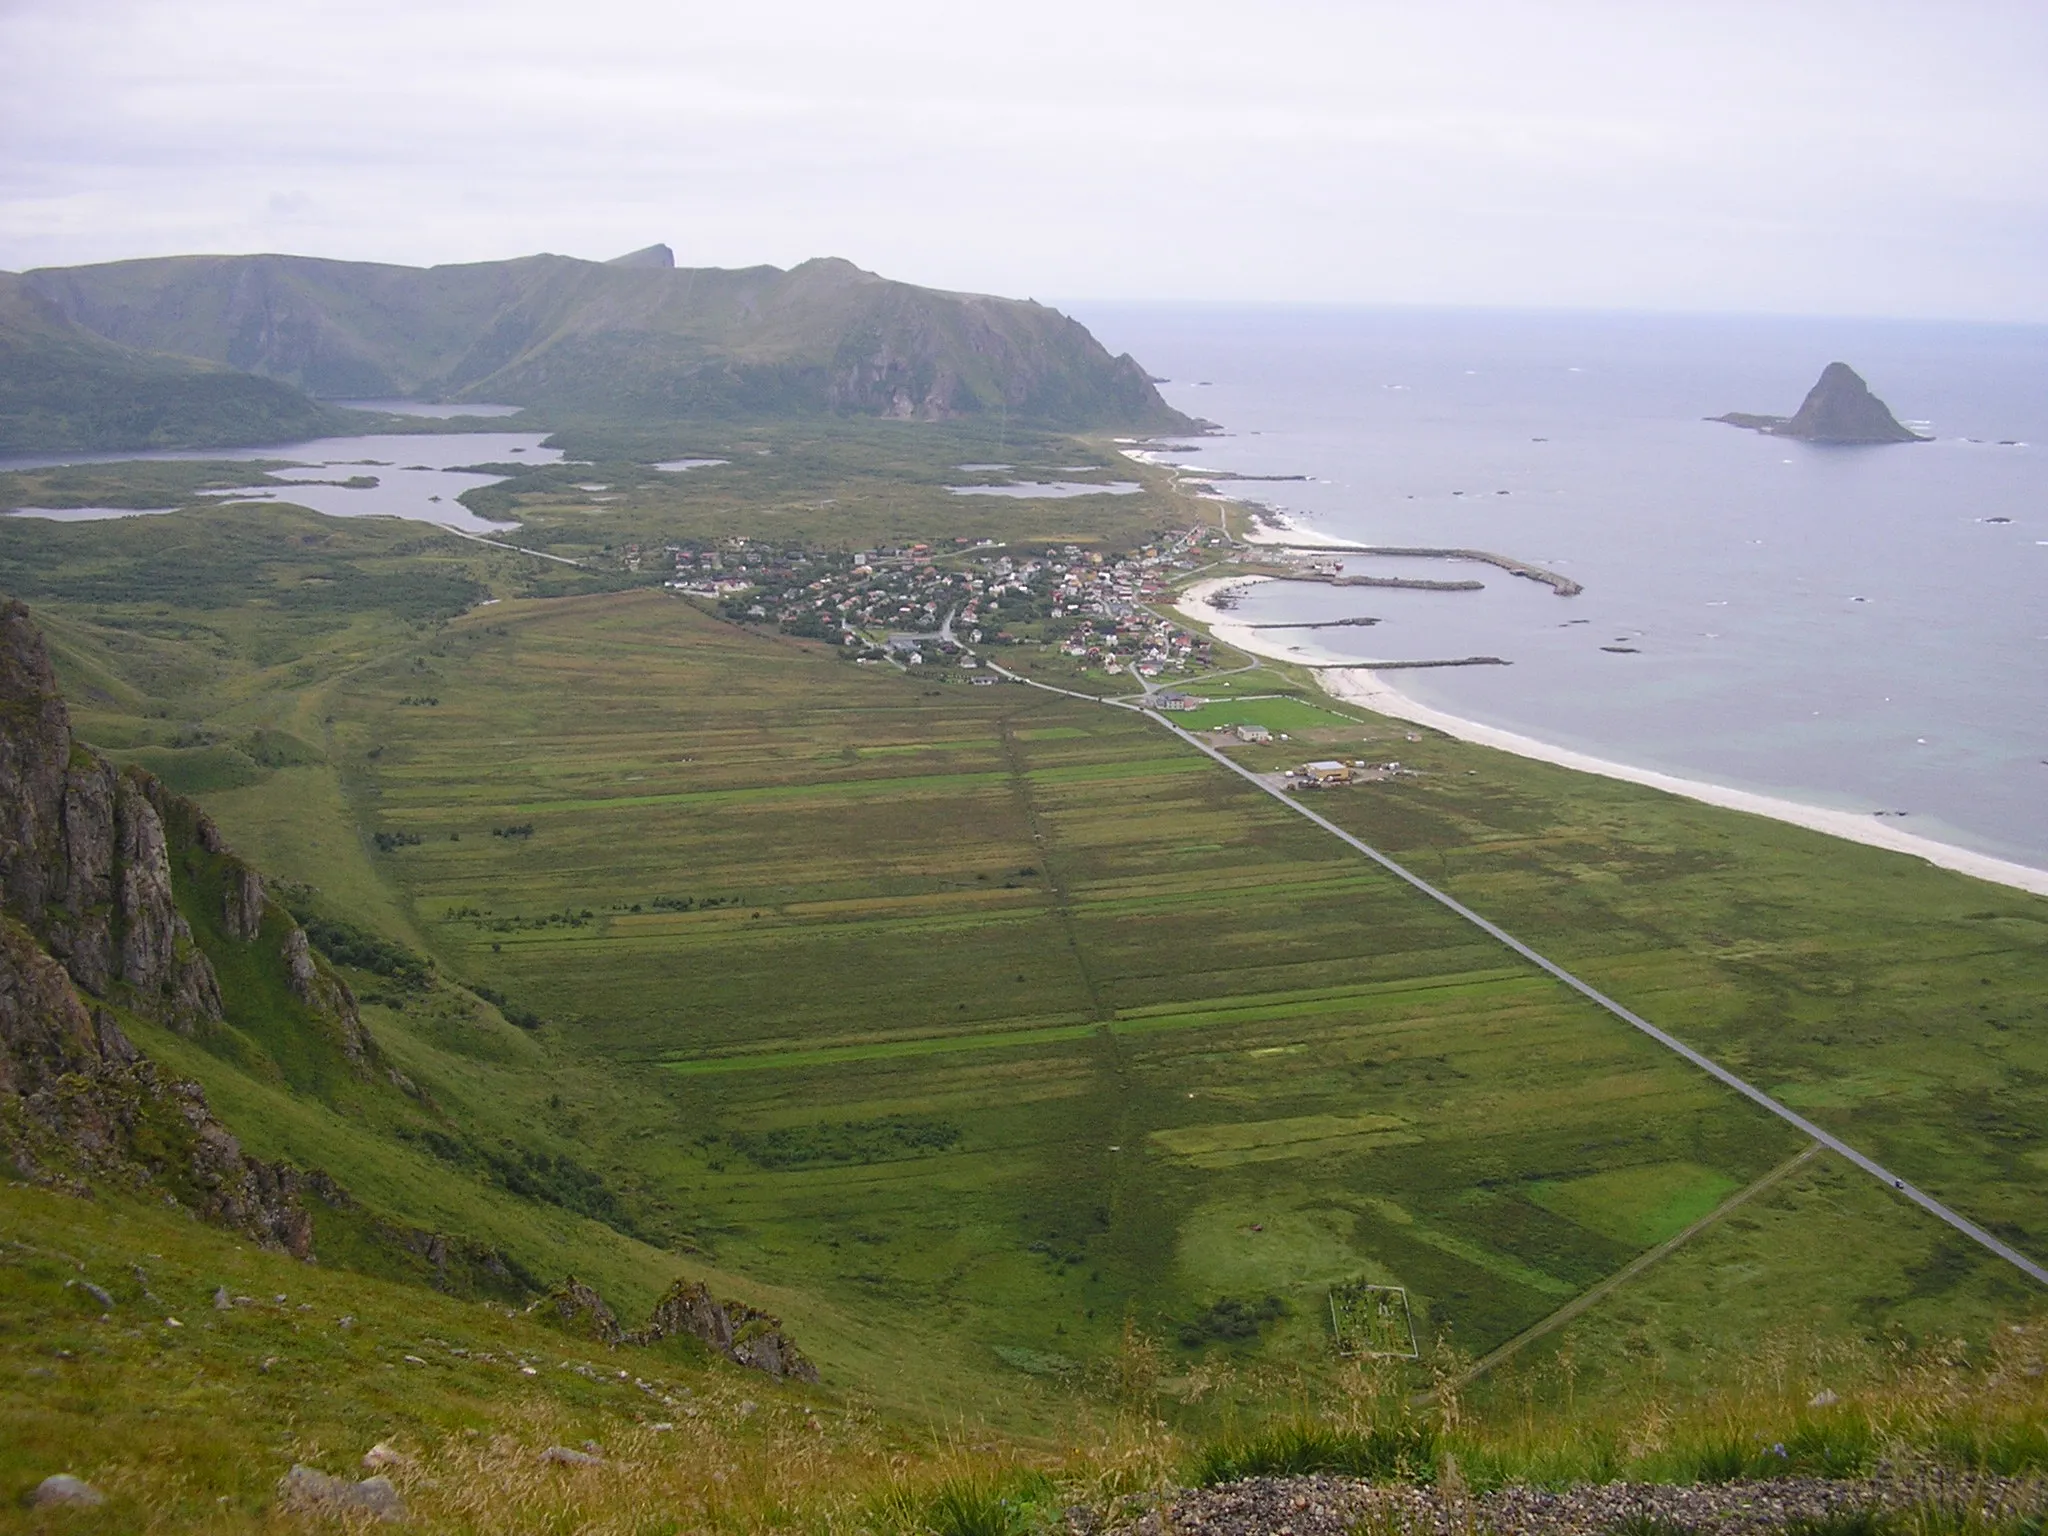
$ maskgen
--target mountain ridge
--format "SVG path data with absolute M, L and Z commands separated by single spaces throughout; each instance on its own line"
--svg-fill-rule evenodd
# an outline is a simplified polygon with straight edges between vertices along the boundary
M 29 271 L 15 281 L 61 320 L 107 343 L 222 365 L 326 399 L 393 397 L 499 401 L 574 413 L 689 418 L 797 412 L 946 420 L 1001 415 L 1058 427 L 1188 431 L 1199 425 L 1166 404 L 1134 358 L 1112 356 L 1077 320 L 1034 302 L 941 291 L 886 279 L 840 258 L 816 258 L 791 268 L 676 268 L 666 246 L 653 246 L 606 263 L 547 254 L 425 268 L 285 255 L 178 256 Z

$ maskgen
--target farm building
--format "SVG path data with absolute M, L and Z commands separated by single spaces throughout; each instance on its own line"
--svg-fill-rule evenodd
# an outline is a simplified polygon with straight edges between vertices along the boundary
M 1273 740 L 1272 732 L 1266 727 L 1253 724 L 1240 724 L 1234 729 L 1239 740 L 1249 743 L 1269 743 Z
M 1336 759 L 1306 763 L 1300 771 L 1300 776 L 1305 784 L 1312 787 L 1332 787 L 1352 783 L 1354 769 L 1347 763 Z

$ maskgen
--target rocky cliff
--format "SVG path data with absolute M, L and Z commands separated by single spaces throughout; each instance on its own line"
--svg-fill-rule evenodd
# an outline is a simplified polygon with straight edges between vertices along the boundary
M 119 770 L 74 739 L 41 636 L 23 604 L 0 603 L 0 989 L 0 1143 L 19 1176 L 58 1180 L 107 1176 L 154 1185 L 197 1212 L 304 1256 L 313 1230 L 301 1199 L 304 1177 L 294 1170 L 246 1158 L 193 1084 L 166 1080 L 137 1050 L 116 1017 L 123 1012 L 196 1036 L 223 1022 L 222 989 L 179 901 L 173 866 L 206 871 L 221 906 L 206 925 L 235 944 L 276 945 L 275 961 L 313 1022 L 332 1036 L 358 1072 L 388 1073 L 344 983 L 311 953 L 302 930 L 265 893 L 260 875 L 232 854 L 204 813 L 137 769 Z
M 165 795 L 156 781 L 136 771 L 122 772 L 74 741 L 43 642 L 21 603 L 0 606 L 0 904 L 45 945 L 79 986 L 95 997 L 114 1000 L 187 1033 L 222 1016 L 218 984 L 174 898 L 168 849 L 159 805 Z
M 1859 445 L 1927 441 L 1897 421 L 1885 403 L 1872 394 L 1864 380 L 1845 363 L 1829 363 L 1793 417 L 1784 417 L 1731 413 L 1711 419 L 1773 435 L 1826 444 Z

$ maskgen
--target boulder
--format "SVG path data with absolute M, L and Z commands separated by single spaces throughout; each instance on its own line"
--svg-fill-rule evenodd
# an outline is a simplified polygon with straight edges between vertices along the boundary
M 45 1478 L 30 1494 L 28 1502 L 34 1508 L 69 1507 L 95 1507 L 105 1503 L 105 1496 L 88 1482 L 70 1474 L 57 1474 Z
M 376 1476 L 357 1481 L 327 1473 L 296 1463 L 278 1484 L 277 1501 L 280 1508 L 293 1514 L 342 1515 L 361 1512 L 389 1522 L 405 1519 L 404 1501 L 388 1477 Z

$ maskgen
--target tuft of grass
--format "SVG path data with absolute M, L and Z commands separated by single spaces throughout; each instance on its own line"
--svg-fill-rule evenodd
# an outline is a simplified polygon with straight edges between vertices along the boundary
M 1191 1481 L 1203 1487 L 1251 1478 L 1325 1473 L 1381 1481 L 1433 1481 L 1436 1443 L 1434 1431 L 1426 1422 L 1403 1422 L 1352 1430 L 1304 1418 L 1265 1427 L 1247 1436 L 1222 1440 L 1206 1447 L 1195 1464 Z
M 1859 1508 L 1816 1518 L 1791 1520 L 1785 1527 L 1786 1536 L 1898 1536 L 1899 1524 L 1895 1518 L 1875 1508 Z
M 872 1526 L 893 1536 L 1031 1536 L 1058 1528 L 1064 1506 L 1058 1486 L 1046 1473 L 1025 1469 L 992 1473 L 970 1472 L 949 1477 L 932 1486 L 914 1490 L 892 1490 L 869 1510 Z

